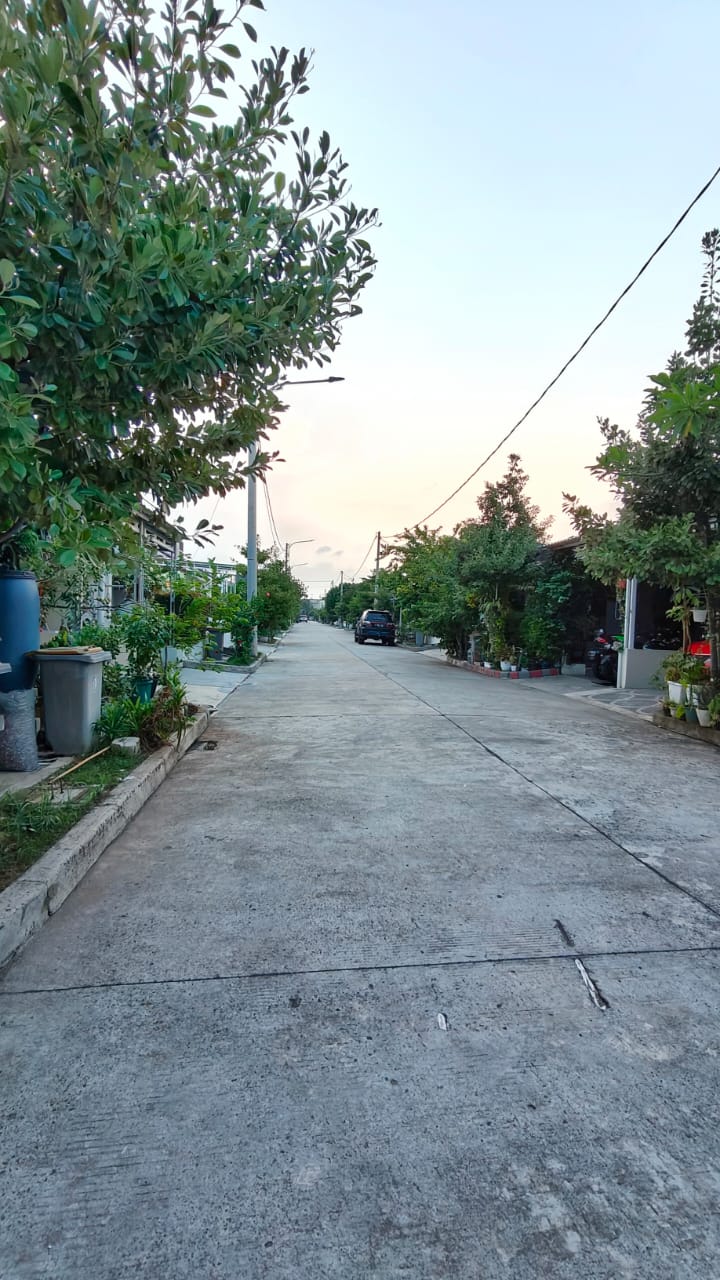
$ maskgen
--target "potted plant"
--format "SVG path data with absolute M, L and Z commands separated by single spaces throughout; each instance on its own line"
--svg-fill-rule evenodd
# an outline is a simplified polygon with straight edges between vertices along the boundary
M 158 606 L 147 606 L 137 605 L 122 619 L 122 628 L 129 669 L 136 697 L 145 705 L 151 701 L 156 678 L 162 667 L 161 656 L 164 647 L 170 639 L 170 627 L 168 615 Z
M 697 694 L 696 711 L 698 724 L 703 727 L 709 727 L 711 722 L 710 707 L 712 703 L 714 695 L 713 686 L 708 682 L 706 682 L 698 687 Z
M 684 660 L 686 656 L 681 650 L 665 657 L 662 665 L 670 701 L 677 705 L 681 705 L 685 699 L 685 691 L 682 682 L 685 671 L 685 665 Z
M 707 682 L 709 674 L 702 658 L 698 658 L 688 654 L 684 658 L 681 683 L 685 691 L 685 704 L 695 707 L 697 703 L 700 688 Z
M 720 694 L 715 694 L 710 701 L 708 707 L 710 728 L 720 728 Z

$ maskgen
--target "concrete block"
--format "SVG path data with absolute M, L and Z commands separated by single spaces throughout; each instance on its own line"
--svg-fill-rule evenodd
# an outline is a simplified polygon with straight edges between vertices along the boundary
M 114 739 L 111 745 L 113 750 L 119 752 L 132 755 L 136 755 L 140 754 L 140 739 L 136 736 L 128 736 Z
M 47 896 L 47 888 L 44 879 L 32 879 L 22 876 L 0 894 L 0 967 L 8 962 L 15 953 L 44 922 L 48 915 Z
M 96 806 L 45 853 L 32 870 L 37 875 L 41 875 L 46 885 L 48 915 L 52 915 L 61 905 L 105 849 L 124 828 L 127 822 L 125 815 L 115 804 L 106 802 Z

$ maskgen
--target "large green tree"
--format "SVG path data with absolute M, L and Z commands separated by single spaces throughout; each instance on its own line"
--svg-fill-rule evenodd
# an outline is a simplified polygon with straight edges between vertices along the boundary
M 485 491 L 478 499 L 479 516 L 463 523 L 455 530 L 459 540 L 458 559 L 459 580 L 466 590 L 468 602 L 477 607 L 479 620 L 487 633 L 489 646 L 495 657 L 505 656 L 512 650 L 517 650 L 519 639 L 519 624 L 513 625 L 513 603 L 520 603 L 520 595 L 530 588 L 537 574 L 537 551 L 548 523 L 540 520 L 539 511 L 526 494 L 528 478 L 522 469 L 519 455 L 510 454 L 506 473 L 499 481 L 486 484 Z
M 514 597 L 529 587 L 536 573 L 538 544 L 544 537 L 545 525 L 526 493 L 527 478 L 515 453 L 509 456 L 507 472 L 497 482 L 487 483 L 484 492 L 477 500 L 479 515 L 459 524 L 451 536 L 423 528 L 408 531 L 394 549 L 394 567 L 398 574 L 398 593 L 409 621 L 423 631 L 439 636 L 450 655 L 464 660 L 471 632 L 483 630 L 488 647 L 498 656 L 518 646 L 519 635 L 513 635 L 510 616 Z
M 396 574 L 398 599 L 403 609 L 404 626 L 438 637 L 450 656 L 464 660 L 470 633 L 478 610 L 468 598 L 467 589 L 461 584 L 458 565 L 459 542 L 457 537 L 423 527 L 405 531 L 402 541 L 392 548 L 394 570 Z
M 144 494 L 167 506 L 242 485 L 248 467 L 243 451 L 275 425 L 284 371 L 328 360 L 374 266 L 366 235 L 376 215 L 349 200 L 343 158 L 323 132 L 313 147 L 308 129 L 293 128 L 294 99 L 307 91 L 309 56 L 280 49 L 250 63 L 234 85 L 241 49 L 257 38 L 244 13 L 262 0 L 240 0 L 225 14 L 210 0 L 168 1 L 158 13 L 150 0 L 7 0 L 0 13 L 0 549 L 11 547 L 25 526 L 54 530 L 70 541 L 74 526 L 99 547 L 113 540 L 107 526 Z
M 257 594 L 252 603 L 258 630 L 271 640 L 278 631 L 286 629 L 296 620 L 305 591 L 303 584 L 286 568 L 281 560 L 261 552 L 259 556 L 258 583 Z

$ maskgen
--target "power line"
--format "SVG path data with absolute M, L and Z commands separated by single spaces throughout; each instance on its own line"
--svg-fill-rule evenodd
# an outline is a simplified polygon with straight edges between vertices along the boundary
M 266 480 L 263 483 L 267 513 L 269 522 L 271 535 L 275 541 L 279 550 L 283 547 L 274 518 L 269 491 L 269 487 Z
M 274 533 L 278 541 L 278 545 L 282 548 L 282 542 L 274 515 L 268 483 L 266 478 L 265 483 L 269 512 Z
M 268 501 L 267 492 L 264 485 L 263 490 L 265 502 L 266 512 L 269 528 L 269 534 L 274 549 L 277 542 L 276 536 L 273 528 Z
M 360 565 L 352 577 L 352 581 L 357 578 L 375 545 L 377 535 L 374 535 L 372 539 L 369 547 Z
M 442 502 L 412 527 L 416 528 L 425 523 L 441 510 L 468 485 L 497 453 L 543 400 L 585 348 L 637 282 L 675 233 L 694 207 L 711 186 L 720 173 L 719 166 L 677 220 L 671 229 L 661 241 L 626 287 L 621 292 L 600 320 L 588 334 L 580 345 L 521 417 L 510 429 L 493 449 L 460 485 Z

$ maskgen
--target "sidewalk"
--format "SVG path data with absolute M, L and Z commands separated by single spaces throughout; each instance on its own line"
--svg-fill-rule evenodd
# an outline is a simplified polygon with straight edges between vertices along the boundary
M 648 689 L 644 690 L 618 689 L 603 685 L 597 685 L 581 677 L 561 676 L 557 677 L 525 682 L 535 692 L 548 693 L 580 701 L 591 700 L 593 705 L 597 705 L 614 712 L 651 721 L 653 715 L 658 709 L 661 697 L 659 690 Z

